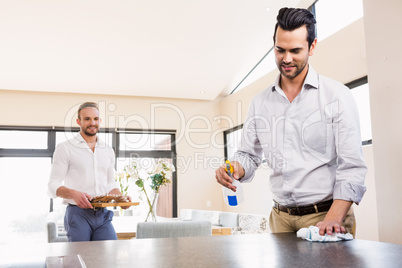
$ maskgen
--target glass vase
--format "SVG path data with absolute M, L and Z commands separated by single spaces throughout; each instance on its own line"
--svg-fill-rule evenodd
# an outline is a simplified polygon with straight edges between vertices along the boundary
M 157 213 L 157 205 L 159 193 L 154 193 L 151 203 L 149 205 L 149 210 L 146 217 L 145 222 L 157 222 L 157 217 L 156 219 Z

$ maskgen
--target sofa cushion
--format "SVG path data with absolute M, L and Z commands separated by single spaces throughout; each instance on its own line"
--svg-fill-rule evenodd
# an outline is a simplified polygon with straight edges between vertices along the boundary
M 219 225 L 220 223 L 220 213 L 222 212 L 217 211 L 213 211 L 205 210 L 203 216 L 203 220 L 207 220 L 211 222 L 212 225 Z
M 237 227 L 238 225 L 238 218 L 239 214 L 238 213 L 226 212 L 221 212 L 220 215 L 220 225 L 223 227 Z
M 239 226 L 242 232 L 253 233 L 262 233 L 269 232 L 268 221 L 266 216 L 264 215 L 252 214 L 239 214 Z
M 180 212 L 180 219 L 184 221 L 187 221 L 192 220 L 192 211 L 194 210 L 190 209 L 181 209 Z
M 192 214 L 191 219 L 193 221 L 199 221 L 204 219 L 204 210 L 192 210 L 191 216 Z

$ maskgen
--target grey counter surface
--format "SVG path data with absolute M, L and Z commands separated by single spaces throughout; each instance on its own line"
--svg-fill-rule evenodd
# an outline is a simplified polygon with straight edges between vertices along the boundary
M 59 243 L 46 244 L 34 246 L 22 245 L 18 248 L 8 247 L 0 247 L 1 255 L 9 257 L 18 252 L 20 259 L 25 255 L 27 262 L 36 263 L 38 268 L 47 256 L 53 256 L 80 255 L 88 267 L 177 267 L 242 267 L 402 267 L 402 245 L 360 240 L 324 243 L 306 241 L 296 237 L 294 233 L 284 234 L 265 234 L 228 236 L 191 237 L 175 238 L 130 240 L 114 241 Z M 11 258 L 9 263 L 0 263 L 0 267 L 13 267 Z

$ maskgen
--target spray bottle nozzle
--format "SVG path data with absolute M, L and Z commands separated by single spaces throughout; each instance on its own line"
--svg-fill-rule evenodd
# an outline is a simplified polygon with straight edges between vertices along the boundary
M 225 169 L 229 176 L 232 177 L 233 171 L 233 166 L 231 165 L 229 160 L 226 160 L 226 167 Z

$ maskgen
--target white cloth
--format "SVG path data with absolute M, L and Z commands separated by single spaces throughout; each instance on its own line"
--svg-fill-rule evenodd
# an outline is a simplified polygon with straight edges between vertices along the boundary
M 308 228 L 302 228 L 298 231 L 297 232 L 297 237 L 299 237 L 309 241 L 318 242 L 333 242 L 347 240 L 352 240 L 353 236 L 349 233 L 344 234 L 340 233 L 332 233 L 332 235 L 325 234 L 324 236 L 320 235 L 319 232 L 319 228 L 315 226 L 311 226 Z
M 261 163 L 263 154 L 272 172 L 270 179 L 270 186 L 274 199 L 281 205 L 290 207 L 305 206 L 332 199 L 340 199 L 359 203 L 366 189 L 364 181 L 367 170 L 362 153 L 358 111 L 351 93 L 347 87 L 340 83 L 316 73 L 310 64 L 309 69 L 301 91 L 291 103 L 279 85 L 279 75 L 275 83 L 254 97 L 250 106 L 246 120 L 243 127 L 243 133 L 240 147 L 233 160 L 239 161 L 245 170 L 245 175 L 241 182 L 251 181 L 257 168 Z
M 109 193 L 113 189 L 118 187 L 114 177 L 115 172 L 114 167 L 115 157 L 114 150 L 98 139 L 93 153 L 82 136 L 79 132 L 75 137 L 58 145 L 53 156 L 53 162 L 48 187 L 48 193 L 51 198 L 56 198 L 56 192 L 59 187 L 64 185 L 68 188 L 87 193 L 92 197 Z M 75 204 L 73 200 L 64 198 L 63 203 Z

